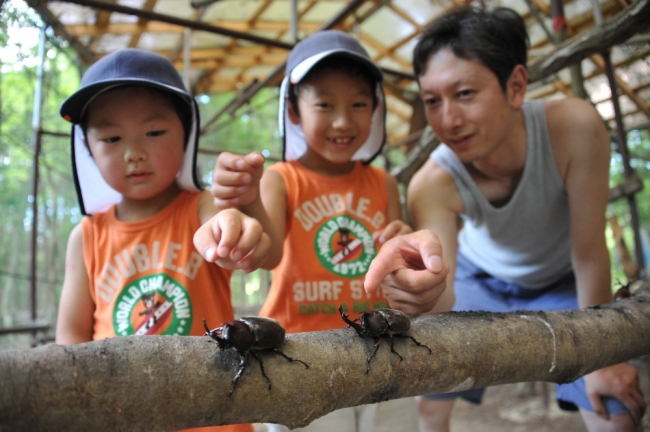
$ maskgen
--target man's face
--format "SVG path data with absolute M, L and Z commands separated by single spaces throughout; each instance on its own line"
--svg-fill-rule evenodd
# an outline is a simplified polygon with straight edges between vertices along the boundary
M 462 162 L 469 163 L 475 161 L 485 156 L 505 141 L 511 128 L 513 105 L 509 99 L 509 91 L 505 95 L 496 76 L 492 71 L 476 60 L 467 60 L 456 57 L 449 48 L 443 48 L 430 57 L 424 74 L 418 78 L 428 121 L 438 138 L 452 149 Z

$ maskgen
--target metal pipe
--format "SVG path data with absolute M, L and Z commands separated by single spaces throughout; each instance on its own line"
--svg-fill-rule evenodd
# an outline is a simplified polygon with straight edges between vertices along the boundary
M 194 30 L 198 30 L 208 32 L 261 44 L 280 48 L 288 50 L 292 49 L 293 45 L 271 39 L 236 31 L 221 27 L 215 26 L 200 22 L 179 18 L 172 16 L 144 10 L 96 0 L 62 0 L 66 2 L 108 11 L 131 15 L 146 19 L 152 21 L 158 21 L 190 28 Z
M 37 248 L 38 226 L 38 200 L 39 168 L 39 161 L 41 150 L 41 130 L 42 108 L 42 94 L 45 56 L 45 46 L 47 25 L 43 22 L 41 25 L 38 49 L 39 62 L 37 66 L 33 113 L 32 120 L 32 147 L 33 151 L 31 192 L 32 202 L 32 221 L 30 237 L 30 317 L 33 324 L 36 320 L 37 316 L 37 286 L 36 282 L 37 268 Z M 36 333 L 35 330 L 32 334 L 31 346 L 36 346 Z
M 290 34 L 292 42 L 295 44 L 298 42 L 298 0 L 291 0 L 290 5 Z
M 184 84 L 188 92 L 192 93 L 191 86 L 191 39 L 192 31 L 190 28 L 186 28 L 184 32 L 183 45 L 183 78 Z
M 33 325 L 25 326 L 21 326 L 6 328 L 0 328 L 0 336 L 12 334 L 23 333 L 30 333 L 34 334 L 39 331 L 45 332 L 49 330 L 51 326 L 48 324 L 35 324 Z

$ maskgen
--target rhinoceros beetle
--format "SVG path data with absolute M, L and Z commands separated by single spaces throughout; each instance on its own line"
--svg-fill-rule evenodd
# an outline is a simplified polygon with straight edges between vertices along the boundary
M 284 343 L 285 335 L 285 329 L 275 319 L 260 317 L 244 317 L 221 325 L 210 331 L 204 318 L 203 322 L 206 330 L 205 335 L 217 342 L 220 351 L 232 348 L 238 352 L 240 356 L 239 369 L 232 382 L 229 396 L 232 394 L 247 365 L 249 355 L 253 357 L 258 361 L 262 374 L 268 383 L 268 389 L 271 390 L 271 382 L 265 372 L 262 360 L 258 356 L 255 351 L 259 350 L 275 352 L 291 362 L 301 362 L 306 368 L 310 368 L 308 364 L 300 360 L 289 357 L 277 348 Z
M 418 346 L 426 348 L 431 355 L 431 349 L 426 345 L 421 343 L 411 336 L 405 334 L 410 328 L 411 323 L 409 317 L 400 311 L 392 309 L 376 309 L 373 311 L 362 312 L 358 314 L 361 315 L 353 320 L 348 319 L 348 314 L 344 313 L 341 305 L 338 310 L 344 322 L 354 329 L 360 337 L 369 338 L 374 338 L 374 349 L 367 359 L 367 367 L 366 374 L 369 374 L 370 364 L 379 347 L 380 337 L 389 339 L 391 352 L 397 355 L 402 362 L 402 356 L 394 350 L 393 337 L 398 337 L 409 338 Z

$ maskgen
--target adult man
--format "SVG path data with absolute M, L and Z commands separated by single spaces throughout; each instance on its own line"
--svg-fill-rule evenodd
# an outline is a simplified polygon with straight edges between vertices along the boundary
M 414 51 L 414 65 L 430 126 L 443 143 L 411 181 L 408 191 L 408 205 L 416 229 L 429 229 L 438 235 L 449 272 L 446 289 L 434 310 L 487 310 L 503 312 L 525 309 L 553 310 L 586 307 L 612 302 L 610 264 L 604 236 L 610 150 L 608 135 L 595 109 L 585 101 L 575 99 L 524 102 L 528 77 L 526 67 L 528 40 L 523 20 L 512 10 L 501 8 L 489 13 L 473 8 L 459 9 L 435 21 L 423 34 Z M 594 372 L 574 383 L 557 388 L 561 407 L 578 407 L 589 430 L 637 431 L 645 406 L 634 367 L 620 364 Z M 419 399 L 421 431 L 448 431 L 451 411 L 456 396 L 479 403 L 483 393 L 477 390 L 453 394 L 424 396 Z

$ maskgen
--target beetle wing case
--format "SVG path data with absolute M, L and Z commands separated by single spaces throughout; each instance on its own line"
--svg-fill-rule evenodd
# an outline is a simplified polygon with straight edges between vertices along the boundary
M 276 319 L 261 317 L 243 317 L 239 320 L 245 323 L 251 328 L 256 340 L 255 348 L 265 349 L 276 348 L 280 347 L 284 342 L 285 334 L 285 330 Z
M 399 333 L 407 332 L 410 328 L 410 318 L 405 314 L 399 310 L 391 309 L 385 308 L 387 309 L 376 309 L 375 312 L 380 313 L 387 321 L 389 325 L 389 329 L 394 332 Z

